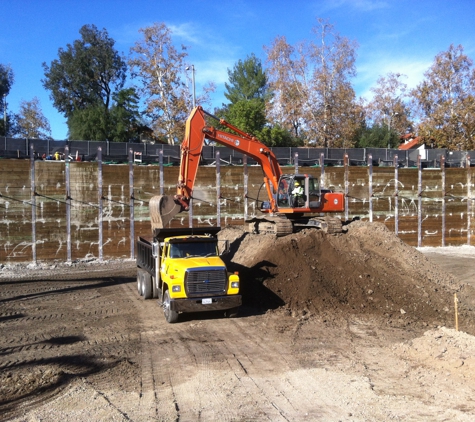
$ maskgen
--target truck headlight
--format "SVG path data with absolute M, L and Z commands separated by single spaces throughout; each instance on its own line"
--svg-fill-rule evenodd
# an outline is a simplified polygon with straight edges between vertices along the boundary
M 231 282 L 231 288 L 239 288 L 239 282 L 237 281 L 233 281 L 235 282 Z
M 181 292 L 181 286 L 179 285 L 173 285 L 172 288 L 172 292 Z

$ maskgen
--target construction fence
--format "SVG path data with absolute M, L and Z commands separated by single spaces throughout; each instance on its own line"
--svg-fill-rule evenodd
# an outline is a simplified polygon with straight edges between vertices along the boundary
M 137 161 L 148 164 L 158 164 L 161 155 L 165 165 L 178 165 L 180 160 L 180 145 L 174 145 L 139 143 L 127 143 L 100 141 L 60 141 L 33 139 L 25 139 L 2 137 L 0 141 L 0 157 L 7 158 L 29 158 L 31 146 L 34 145 L 34 159 L 54 160 L 56 152 L 63 159 L 65 147 L 68 147 L 71 160 L 82 161 L 96 161 L 98 148 L 101 148 L 103 162 L 112 164 L 127 163 L 129 151 L 132 150 L 136 156 Z M 372 156 L 373 166 L 394 166 L 394 156 L 398 156 L 397 166 L 408 168 L 415 167 L 419 158 L 423 168 L 440 168 L 441 159 L 444 158 L 446 167 L 463 167 L 468 164 L 475 167 L 475 151 L 449 151 L 445 149 L 431 149 L 402 151 L 395 149 L 371 148 L 355 148 L 349 149 L 329 148 L 276 147 L 271 149 L 281 165 L 294 165 L 297 156 L 299 166 L 319 166 L 323 154 L 326 166 L 342 166 L 344 157 L 348 156 L 350 166 L 367 166 L 368 156 Z M 214 163 L 216 152 L 220 151 L 220 156 L 223 164 L 243 165 L 243 154 L 226 147 L 209 145 L 203 147 L 202 161 L 204 165 Z M 257 164 L 249 159 L 248 164 Z M 467 161 L 468 156 L 473 157 L 471 161 Z

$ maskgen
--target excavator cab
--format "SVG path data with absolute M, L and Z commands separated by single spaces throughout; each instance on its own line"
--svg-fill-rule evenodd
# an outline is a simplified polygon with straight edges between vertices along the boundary
M 297 211 L 299 208 L 304 209 L 316 209 L 320 207 L 320 196 L 321 196 L 319 180 L 310 175 L 298 174 L 293 175 L 282 175 L 279 182 L 276 201 L 279 210 L 291 208 Z

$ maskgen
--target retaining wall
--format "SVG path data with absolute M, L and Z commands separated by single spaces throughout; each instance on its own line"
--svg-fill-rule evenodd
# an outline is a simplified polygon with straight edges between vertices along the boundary
M 54 260 L 66 261 L 87 258 L 129 258 L 134 256 L 134 240 L 137 236 L 151 234 L 147 202 L 154 194 L 174 194 L 179 168 L 161 165 L 138 165 L 131 160 L 128 164 L 104 164 L 100 162 L 72 162 L 1 159 L 0 164 L 0 263 Z M 368 159 L 368 166 L 314 167 L 300 167 L 298 171 L 320 177 L 325 187 L 333 187 L 346 193 L 347 209 L 338 216 L 344 219 L 359 217 L 366 220 L 383 222 L 405 242 L 414 246 L 456 246 L 472 243 L 472 195 L 473 177 L 470 165 L 462 168 L 425 169 L 420 164 L 415 168 L 373 167 Z M 258 213 L 256 199 L 265 200 L 260 166 L 247 165 L 221 166 L 200 166 L 195 187 L 191 223 L 195 226 L 242 224 L 244 216 Z M 190 226 L 190 214 L 184 213 L 173 221 L 174 226 Z M 283 167 L 286 174 L 295 172 L 296 166 Z

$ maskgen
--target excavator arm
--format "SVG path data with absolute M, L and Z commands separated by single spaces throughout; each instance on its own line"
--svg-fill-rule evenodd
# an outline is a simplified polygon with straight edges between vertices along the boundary
M 275 156 L 272 151 L 261 142 L 252 136 L 244 132 L 222 119 L 219 119 L 211 114 L 204 111 L 202 107 L 195 107 L 186 122 L 186 127 L 185 138 L 181 146 L 180 176 L 178 180 L 176 200 L 182 201 L 182 205 L 186 208 L 192 195 L 201 155 L 205 139 L 209 139 L 223 145 L 247 155 L 259 163 L 264 173 L 264 180 L 270 202 L 274 201 L 272 194 L 272 190 L 277 190 L 277 186 L 282 172 Z M 218 130 L 212 126 L 207 126 L 205 118 L 206 115 L 215 119 L 219 120 L 220 124 L 232 130 L 235 134 Z
M 180 154 L 180 168 L 176 195 L 172 198 L 164 196 L 157 196 L 152 198 L 149 205 L 153 229 L 164 227 L 175 215 L 184 210 L 188 210 L 190 201 L 193 196 L 193 190 L 205 140 L 208 139 L 245 154 L 255 160 L 262 168 L 264 175 L 264 182 L 272 211 L 277 211 L 277 206 L 273 193 L 277 191 L 279 180 L 282 172 L 274 153 L 261 142 L 254 137 L 242 131 L 224 120 L 204 111 L 202 107 L 198 106 L 191 113 L 186 122 L 185 137 L 181 145 Z M 206 116 L 216 119 L 224 126 L 236 133 L 230 133 L 218 130 L 212 126 L 206 125 Z

